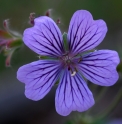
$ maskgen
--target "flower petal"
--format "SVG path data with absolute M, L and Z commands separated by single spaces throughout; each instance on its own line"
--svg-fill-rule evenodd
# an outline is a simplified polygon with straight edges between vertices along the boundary
M 60 115 L 67 116 L 72 111 L 76 111 L 76 110 L 80 112 L 84 111 L 90 108 L 94 103 L 93 95 L 92 95 L 91 91 L 90 91 L 82 77 L 77 73 L 75 76 L 71 77 L 71 75 L 69 71 L 65 70 L 61 78 L 60 83 L 56 92 L 56 96 L 55 100 L 56 104 L 56 110 Z
M 79 67 L 81 71 L 81 72 L 87 79 L 96 84 L 103 86 L 110 86 L 114 84 L 115 84 L 118 79 L 118 74 L 116 70 L 116 68 L 120 61 L 119 58 L 118 53 L 116 51 L 108 50 L 98 50 L 100 51 L 93 52 L 83 56 L 82 59 L 81 64 L 80 62 Z
M 34 20 L 35 24 L 34 22 L 34 27 L 29 28 L 24 31 L 23 38 L 24 43 L 31 49 L 35 52 L 41 55 L 54 56 L 60 56 L 64 50 L 63 46 L 62 37 L 61 31 L 60 31 L 58 27 L 55 23 L 51 18 L 44 16 L 42 16 L 37 18 Z
M 94 48 L 100 44 L 104 38 L 106 34 L 107 30 L 107 28 L 106 23 L 102 20 L 98 20 L 94 21 L 91 14 L 88 11 L 84 10 L 79 10 L 75 12 L 71 20 L 69 27 L 68 35 L 69 47 L 70 51 L 74 54 L 78 54 L 78 53 L 86 51 L 86 50 L 90 50 Z
M 23 66 L 19 68 L 18 72 L 17 73 L 17 79 L 22 82 L 25 83 L 26 87 L 25 85 L 25 94 L 27 98 L 31 99 L 36 101 L 42 99 L 51 89 L 54 84 L 57 80 L 60 72 L 61 66 L 61 65 L 58 61 L 54 61 L 38 60 L 40 61 L 33 62 L 29 64 Z

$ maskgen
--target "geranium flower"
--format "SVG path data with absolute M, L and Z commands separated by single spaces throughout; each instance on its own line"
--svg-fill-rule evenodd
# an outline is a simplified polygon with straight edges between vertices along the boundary
M 72 111 L 78 111 L 80 112 L 85 111 L 94 105 L 94 99 L 92 93 L 89 89 L 84 78 L 85 78 L 94 83 L 103 86 L 110 86 L 114 84 L 118 79 L 118 74 L 115 67 L 119 64 L 119 59 L 118 55 L 116 51 L 108 50 L 102 50 L 86 52 L 93 49 L 100 44 L 106 35 L 107 29 L 106 23 L 102 20 L 98 20 L 94 21 L 91 14 L 85 10 L 79 10 L 74 13 L 69 26 L 68 34 L 66 36 L 66 33 L 62 36 L 61 32 L 55 22 L 51 18 L 44 16 L 39 17 L 34 19 L 34 26 L 25 30 L 23 36 L 23 40 L 26 45 L 32 50 L 38 54 L 42 56 L 47 56 L 49 59 L 39 60 L 25 65 L 19 68 L 17 75 L 18 80 L 25 83 L 25 94 L 27 98 L 31 99 L 36 101 L 42 99 L 51 89 L 54 84 L 59 80 L 59 84 L 56 93 L 55 102 L 56 110 L 59 114 L 64 116 L 68 115 Z

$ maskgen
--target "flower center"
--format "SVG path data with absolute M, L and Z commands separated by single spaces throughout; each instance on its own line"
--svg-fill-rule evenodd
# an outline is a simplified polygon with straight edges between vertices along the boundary
M 61 58 L 62 64 L 63 62 L 64 67 L 68 69 L 69 72 L 70 70 L 71 76 L 74 76 L 75 75 L 77 71 L 75 62 L 74 61 L 74 57 L 73 57 L 68 53 L 64 54 Z
M 63 39 L 64 43 L 65 51 L 68 51 L 66 53 L 62 55 L 61 60 L 65 69 L 66 67 L 68 70 L 69 72 L 70 70 L 71 76 L 73 76 L 77 73 L 78 69 L 77 68 L 77 64 L 80 63 L 81 59 L 81 56 L 79 59 L 78 55 L 71 55 L 70 51 L 69 53 L 68 41 L 67 37 L 67 33 L 64 32 L 63 35 Z

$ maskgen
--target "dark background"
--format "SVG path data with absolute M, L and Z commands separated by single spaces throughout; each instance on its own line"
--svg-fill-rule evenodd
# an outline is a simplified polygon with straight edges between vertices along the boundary
M 0 25 L 1 29 L 3 28 L 2 24 L 4 19 L 10 19 L 10 27 L 16 31 L 23 33 L 25 28 L 29 27 L 28 20 L 29 15 L 31 12 L 35 12 L 37 16 L 46 14 L 45 13 L 48 9 L 52 9 L 52 16 L 55 21 L 59 17 L 61 21 L 60 27 L 63 33 L 64 31 L 67 32 L 69 23 L 72 15 L 77 10 L 81 9 L 85 9 L 91 12 L 95 20 L 96 19 L 103 19 L 107 24 L 108 28 L 108 32 L 104 41 L 97 47 L 100 49 L 108 49 L 117 50 L 122 58 L 122 51 L 122 0 L 37 0 L 33 1 L 25 0 L 0 0 Z M 54 86 L 50 93 L 43 99 L 37 102 L 27 99 L 24 94 L 24 84 L 20 83 L 16 78 L 16 72 L 19 67 L 27 63 L 34 61 L 38 59 L 36 54 L 26 47 L 24 46 L 14 53 L 12 60 L 12 66 L 8 68 L 5 67 L 5 57 L 0 53 L 0 124 L 63 124 L 68 120 L 74 118 L 76 112 L 66 117 L 62 117 L 55 112 L 55 92 L 56 86 Z M 96 112 L 100 111 L 105 107 L 110 105 L 110 101 L 114 97 L 121 86 L 121 79 L 113 86 L 108 88 L 104 98 L 102 98 L 102 102 L 95 104 Z M 111 112 L 110 117 L 113 118 L 122 118 L 122 106 L 121 108 L 122 100 L 117 106 L 115 110 Z M 93 92 L 93 93 L 95 97 L 95 92 Z M 96 108 L 99 107 L 99 109 Z

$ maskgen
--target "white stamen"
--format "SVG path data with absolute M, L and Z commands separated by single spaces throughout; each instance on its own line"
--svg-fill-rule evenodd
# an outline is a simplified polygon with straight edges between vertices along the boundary
M 75 70 L 71 75 L 71 76 L 75 76 L 76 72 Z

